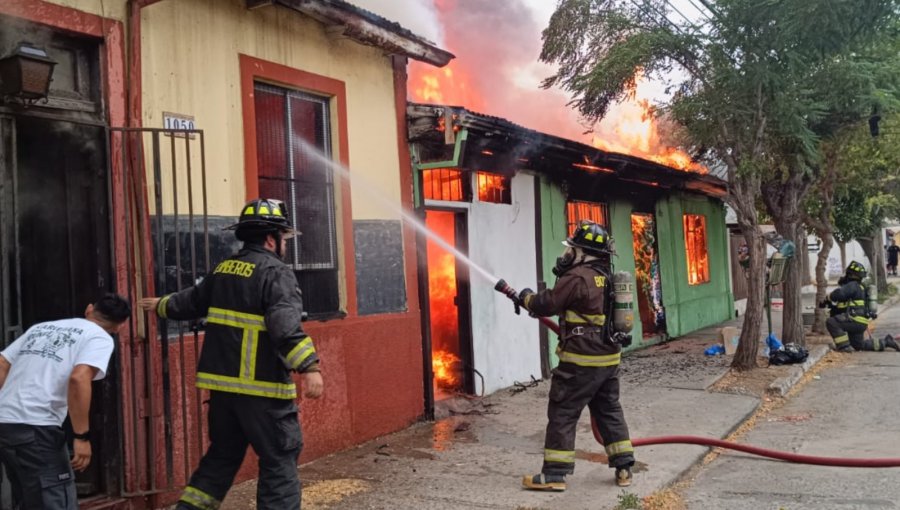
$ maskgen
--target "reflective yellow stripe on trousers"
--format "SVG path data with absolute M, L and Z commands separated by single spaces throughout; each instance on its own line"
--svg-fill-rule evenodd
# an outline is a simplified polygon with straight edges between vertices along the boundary
M 190 486 L 186 486 L 180 500 L 202 510 L 215 510 L 219 508 L 221 502 L 217 500 L 208 494 L 200 490 Z
M 575 463 L 575 451 L 564 451 L 548 449 L 544 449 L 544 461 L 547 462 L 570 463 Z
M 625 440 L 621 441 L 615 442 L 605 446 L 605 450 L 608 457 L 612 457 L 618 455 L 629 453 L 633 453 L 634 449 L 632 444 L 630 440 Z

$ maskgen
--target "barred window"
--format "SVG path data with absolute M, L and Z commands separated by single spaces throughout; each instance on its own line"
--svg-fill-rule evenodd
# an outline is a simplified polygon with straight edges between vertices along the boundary
M 511 177 L 480 171 L 476 173 L 477 180 L 478 200 L 482 202 L 487 202 L 505 204 L 511 204 Z
M 687 273 L 689 285 L 699 285 L 710 281 L 707 241 L 706 226 L 706 219 L 704 215 L 685 214 L 683 217 L 687 265 Z
M 257 156 L 260 197 L 284 200 L 293 223 L 304 235 L 290 239 L 285 260 L 294 270 L 303 293 L 304 305 L 311 317 L 323 318 L 339 312 L 338 262 L 335 219 L 334 186 L 332 171 L 318 156 L 317 151 L 331 159 L 331 135 L 329 98 L 256 82 L 254 88 L 257 135 Z
M 464 192 L 463 179 L 463 172 L 457 169 L 445 168 L 440 168 L 436 169 L 427 169 L 422 171 L 423 189 L 423 195 L 425 199 L 448 201 L 466 201 L 467 198 Z
M 607 204 L 583 201 L 569 201 L 567 204 L 567 231 L 570 236 L 574 233 L 578 223 L 582 220 L 587 220 L 592 221 L 608 229 L 608 209 Z

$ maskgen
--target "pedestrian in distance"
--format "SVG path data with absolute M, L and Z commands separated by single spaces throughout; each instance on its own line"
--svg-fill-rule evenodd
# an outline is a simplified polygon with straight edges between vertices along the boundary
M 887 270 L 889 274 L 893 276 L 897 276 L 898 256 L 900 253 L 900 247 L 897 246 L 895 240 L 891 238 L 890 244 L 887 248 Z
M 197 368 L 197 387 L 210 391 L 208 415 L 209 446 L 178 502 L 176 509 L 210 510 L 220 507 L 245 456 L 249 444 L 260 458 L 256 508 L 271 510 L 297 510 L 301 504 L 301 489 L 296 466 L 303 444 L 296 401 L 297 393 L 292 373 L 300 373 L 307 398 L 319 398 L 324 389 L 314 342 L 302 329 L 302 299 L 294 273 L 282 260 L 286 251 L 286 240 L 298 234 L 292 227 L 283 203 L 273 199 L 255 199 L 245 205 L 236 224 L 229 227 L 244 244 L 237 254 L 223 261 L 197 285 L 169 295 L 142 299 L 139 306 L 166 319 L 189 320 L 207 317 L 206 334 Z
M 877 311 L 869 309 L 869 297 L 868 292 L 862 282 L 866 278 L 867 272 L 864 266 L 856 261 L 851 261 L 838 283 L 840 287 L 831 292 L 828 299 L 820 304 L 821 308 L 830 307 L 830 316 L 826 322 L 826 326 L 835 344 L 835 349 L 842 352 L 865 351 L 884 351 L 886 347 L 900 351 L 900 347 L 891 334 L 882 339 L 864 338 L 872 320 L 877 318 Z
M 127 300 L 115 294 L 108 294 L 86 307 L 84 318 L 74 318 L 40 323 L 33 326 L 0 353 L 0 458 L 11 484 L 14 502 L 23 510 L 69 510 L 78 508 L 74 471 L 83 471 L 90 465 L 92 453 L 89 417 L 93 382 L 104 378 L 114 347 L 113 336 L 131 315 L 131 307 Z M 63 425 L 68 413 L 73 433 L 71 458 Z
M 603 226 L 584 220 L 564 243 L 567 247 L 553 271 L 558 278 L 553 288 L 536 293 L 527 287 L 519 293 L 519 302 L 532 314 L 538 316 L 559 315 L 560 341 L 557 351 L 560 364 L 553 370 L 548 407 L 548 424 L 545 435 L 543 465 L 540 473 L 523 477 L 523 488 L 535 490 L 562 491 L 566 489 L 566 476 L 574 472 L 576 426 L 582 412 L 586 406 L 595 420 L 604 443 L 610 467 L 615 469 L 616 484 L 623 487 L 631 484 L 634 453 L 622 407 L 619 401 L 619 367 L 622 347 L 630 344 L 630 336 L 622 337 L 611 334 L 608 316 L 611 267 L 611 238 Z

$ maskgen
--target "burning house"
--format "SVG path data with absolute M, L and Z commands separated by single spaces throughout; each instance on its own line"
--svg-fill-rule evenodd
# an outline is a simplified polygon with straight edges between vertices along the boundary
M 433 352 L 434 398 L 439 400 L 446 386 L 469 392 L 490 392 L 547 372 L 555 363 L 555 338 L 530 318 L 514 315 L 509 300 L 493 291 L 493 283 L 484 274 L 501 277 L 516 288 L 553 286 L 552 268 L 562 243 L 580 219 L 590 219 L 608 227 L 616 242 L 615 268 L 636 274 L 634 348 L 685 334 L 732 317 L 733 310 L 728 261 L 728 243 L 724 206 L 725 182 L 697 168 L 679 169 L 650 160 L 617 153 L 521 127 L 506 120 L 457 107 L 410 103 L 408 110 L 409 136 L 414 167 L 416 203 L 427 223 L 482 270 L 475 271 L 443 249 L 424 239 L 426 256 L 420 256 L 423 312 L 430 318 L 431 329 L 425 329 L 425 350 Z
M 414 232 L 401 221 L 401 211 L 412 206 L 412 186 L 406 129 L 406 67 L 409 59 L 443 67 L 454 56 L 389 20 L 339 0 L 5 0 L 0 3 L 0 307 L 0 349 L 36 322 L 79 315 L 100 292 L 115 291 L 133 298 L 165 294 L 195 283 L 236 247 L 232 234 L 220 228 L 234 222 L 244 202 L 259 195 L 285 200 L 303 238 L 289 247 L 287 261 L 296 273 L 309 317 L 304 329 L 315 339 L 327 388 L 324 399 L 302 403 L 306 461 L 407 426 L 422 417 L 424 380 Z M 196 355 L 204 340 L 203 325 L 157 321 L 137 312 L 119 338 L 107 379 L 95 386 L 92 419 L 94 455 L 91 469 L 77 477 L 81 508 L 160 508 L 175 500 L 206 446 L 205 392 L 194 388 Z M 10 508 L 10 492 L 0 473 L 0 508 Z M 355 181 L 330 168 L 329 160 L 351 168 Z M 252 478 L 256 468 L 250 458 L 237 479 Z

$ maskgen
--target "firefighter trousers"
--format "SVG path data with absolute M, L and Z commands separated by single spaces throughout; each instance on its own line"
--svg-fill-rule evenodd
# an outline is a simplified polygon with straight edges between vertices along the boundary
M 545 439 L 544 461 L 542 470 L 544 474 L 563 475 L 574 473 L 576 428 L 583 409 L 587 406 L 597 425 L 604 443 L 610 467 L 632 466 L 634 462 L 633 448 L 619 397 L 619 366 L 601 367 L 587 367 L 563 362 L 553 371 L 548 408 L 548 423 Z
M 846 312 L 838 315 L 831 317 L 826 320 L 826 326 L 835 343 L 836 349 L 841 349 L 850 344 L 856 351 L 883 351 L 885 347 L 881 340 L 870 338 L 866 339 L 865 334 L 869 325 L 854 321 Z
M 218 507 L 228 491 L 244 459 L 248 445 L 252 446 L 259 459 L 259 468 L 257 494 L 257 508 L 271 510 L 298 510 L 301 503 L 301 489 L 297 471 L 298 458 L 302 448 L 302 436 L 298 418 L 298 408 L 293 400 L 267 398 L 211 391 L 208 412 L 209 447 L 192 476 L 177 505 L 178 510 L 194 509 L 212 510 Z

